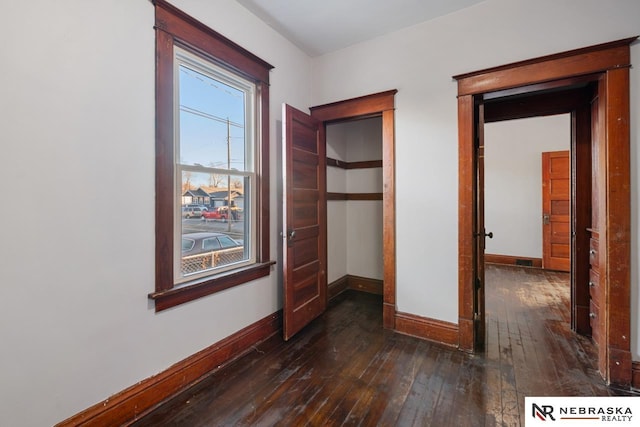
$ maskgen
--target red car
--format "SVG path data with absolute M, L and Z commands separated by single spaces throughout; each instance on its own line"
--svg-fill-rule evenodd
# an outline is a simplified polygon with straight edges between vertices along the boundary
M 211 208 L 207 211 L 202 211 L 202 219 L 206 221 L 209 220 L 220 220 L 224 222 L 228 219 L 228 211 L 226 206 Z

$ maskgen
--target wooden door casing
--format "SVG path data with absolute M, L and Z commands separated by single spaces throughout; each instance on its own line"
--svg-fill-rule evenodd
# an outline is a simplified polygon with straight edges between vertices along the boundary
M 395 116 L 394 106 L 397 90 L 393 89 L 388 91 L 316 106 L 310 108 L 311 116 L 325 124 L 333 122 L 380 116 L 382 117 L 382 140 L 383 210 L 383 276 L 383 326 L 388 329 L 396 329 L 396 256 L 395 209 Z
M 601 339 L 604 354 L 599 355 L 601 373 L 606 382 L 627 388 L 631 384 L 632 374 L 630 343 L 631 324 L 630 287 L 631 210 L 630 201 L 630 86 L 629 69 L 631 65 L 630 45 L 637 37 L 629 38 L 455 76 L 458 83 L 459 221 L 458 285 L 459 293 L 459 335 L 460 349 L 474 351 L 473 297 L 475 289 L 474 236 L 474 189 L 476 182 L 473 129 L 475 125 L 472 100 L 474 96 L 484 96 L 507 91 L 521 95 L 549 89 L 566 89 L 571 87 L 570 80 L 595 74 L 600 76 L 581 83 L 596 83 L 601 99 L 599 110 L 602 114 L 603 135 L 600 166 L 592 178 L 599 183 L 597 194 L 600 230 L 598 260 L 600 271 L 600 286 L 605 297 L 597 321 L 604 326 Z
M 553 270 L 569 272 L 571 268 L 571 206 L 570 151 L 542 152 L 542 209 L 543 251 L 543 268 Z
M 287 340 L 318 316 L 325 311 L 327 302 L 327 287 L 326 264 L 327 253 L 326 238 L 326 159 L 324 137 L 324 127 L 314 118 L 288 105 L 283 105 L 284 139 L 283 146 L 283 200 L 284 204 L 283 215 L 283 323 L 283 337 Z

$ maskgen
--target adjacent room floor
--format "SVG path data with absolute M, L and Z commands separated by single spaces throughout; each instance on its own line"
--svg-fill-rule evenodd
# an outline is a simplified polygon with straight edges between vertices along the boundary
M 441 345 L 402 335 L 382 329 L 382 300 L 379 296 L 349 290 L 332 300 L 326 313 L 285 344 L 280 337 L 274 337 L 255 347 L 253 351 L 184 392 L 134 424 L 138 426 L 324 426 L 328 425 L 433 426 L 524 426 L 524 396 L 601 396 L 625 394 L 605 386 L 595 368 L 595 351 L 589 339 L 571 333 L 569 325 L 569 275 L 529 268 L 488 265 L 486 275 L 487 347 L 482 354 L 472 355 Z

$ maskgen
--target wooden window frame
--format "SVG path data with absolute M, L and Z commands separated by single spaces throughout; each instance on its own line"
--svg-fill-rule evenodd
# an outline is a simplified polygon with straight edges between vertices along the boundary
M 269 260 L 269 121 L 269 72 L 274 67 L 163 0 L 154 0 L 155 9 L 156 51 L 156 248 L 155 271 L 156 283 L 155 292 L 149 294 L 149 298 L 155 301 L 156 312 L 269 275 L 274 262 Z M 256 170 L 257 201 L 256 212 L 256 264 L 213 275 L 195 282 L 176 287 L 174 281 L 174 179 L 175 168 L 174 153 L 174 46 L 178 46 L 220 66 L 254 83 L 258 94 L 256 122 L 256 155 L 258 159 Z

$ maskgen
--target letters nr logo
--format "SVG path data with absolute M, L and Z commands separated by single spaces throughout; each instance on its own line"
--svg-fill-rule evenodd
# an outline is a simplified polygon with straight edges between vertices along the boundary
M 553 406 L 547 405 L 538 406 L 537 404 L 533 403 L 532 406 L 533 417 L 536 418 L 536 417 L 543 421 L 547 421 L 547 417 L 554 421 L 555 419 L 552 414 L 553 414 Z

